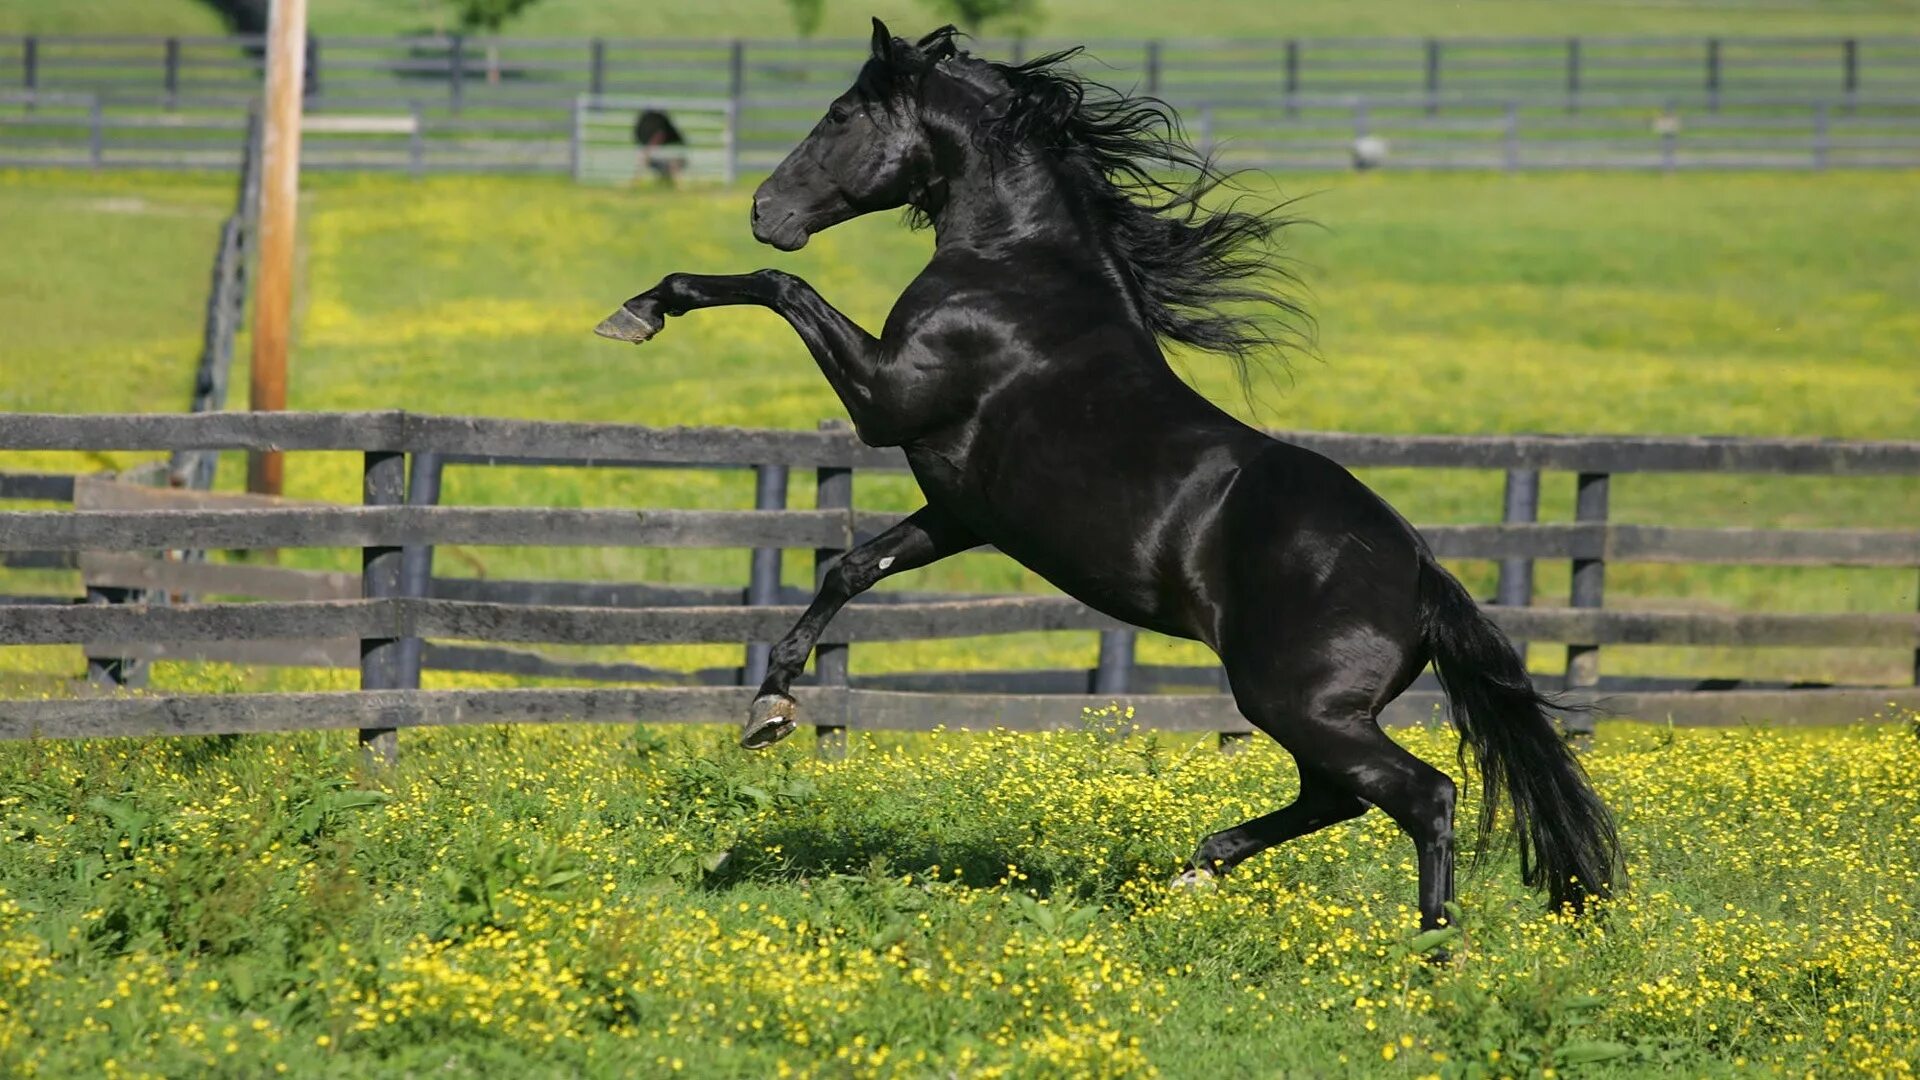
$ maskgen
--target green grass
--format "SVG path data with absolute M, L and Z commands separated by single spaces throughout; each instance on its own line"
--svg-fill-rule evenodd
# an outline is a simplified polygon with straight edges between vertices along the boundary
M 1400 0 L 1353 0 L 1338 4 L 1267 4 L 1206 0 L 1184 4 L 1117 5 L 1100 0 L 1043 0 L 1037 32 L 1050 37 L 1264 37 L 1353 35 L 1608 34 L 1912 34 L 1920 8 L 1913 0 L 1804 0 L 1781 2 L 1642 3 L 1631 0 L 1582 0 L 1553 4 L 1512 0 L 1458 0 L 1441 5 Z M 614 37 L 786 37 L 793 33 L 786 3 L 775 0 L 541 0 L 504 31 L 516 35 L 598 35 Z M 211 33 L 219 28 L 209 9 L 193 0 L 12 0 L 0 13 L 0 33 Z M 437 0 L 311 0 L 309 18 L 317 34 L 389 34 L 451 28 L 447 6 Z M 874 0 L 860 5 L 828 3 L 820 37 L 865 37 L 868 15 L 878 15 L 904 34 L 945 20 L 914 0 Z
M 1250 410 L 1217 360 L 1187 356 L 1181 363 L 1215 397 L 1267 426 L 1385 432 L 1609 432 L 1915 438 L 1920 395 L 1910 344 L 1920 336 L 1920 197 L 1907 173 L 1823 176 L 1326 176 L 1284 183 L 1320 224 L 1294 236 L 1321 323 L 1321 358 L 1296 358 L 1289 375 L 1261 384 Z M 301 312 L 290 400 L 299 409 L 381 409 L 575 419 L 809 427 L 842 411 L 785 324 L 762 310 L 697 312 L 639 350 L 607 344 L 587 331 L 607 310 L 670 270 L 739 271 L 772 264 L 800 272 L 863 324 L 876 328 L 930 243 L 885 215 L 828 232 L 795 257 L 754 245 L 745 227 L 745 191 L 636 192 L 582 189 L 557 180 L 407 179 L 310 177 Z M 33 258 L 0 266 L 0 306 L 22 374 L 0 385 L 4 408 L 90 411 L 183 408 L 216 221 L 230 196 L 225 180 L 17 173 L 0 182 L 0 208 Z M 1920 527 L 1920 483 L 1910 478 L 1802 479 L 1712 475 L 1620 478 L 1613 504 L 1618 520 L 1679 525 Z M 1916 585 L 1912 571 L 1620 566 L 1609 569 L 1609 603 L 1763 610 L 1912 611 Z M 453 502 L 539 505 L 750 506 L 746 476 L 456 469 L 446 491 Z M 1895 650 L 1615 650 L 1606 652 L 1608 672 L 1901 681 L 1911 660 Z M 740 580 L 745 556 L 734 552 L 592 552 L 443 548 L 442 572 L 716 582 Z M 856 670 L 1085 664 L 1092 653 L 1086 634 L 855 649 Z M 1367 478 L 1417 522 L 1488 521 L 1498 513 L 1498 475 L 1383 470 Z M 1003 559 L 970 555 L 900 579 L 905 588 L 1034 589 L 1045 586 Z M 355 500 L 357 463 L 348 455 L 293 455 L 288 468 L 292 494 Z M 904 478 L 861 478 L 861 505 L 910 509 L 916 494 Z M 1549 476 L 1544 519 L 1569 516 L 1571 478 Z M 1151 640 L 1145 659 L 1200 662 L 1196 648 Z M 1565 597 L 1565 568 L 1541 565 L 1540 601 Z M 674 650 L 674 662 L 731 663 L 730 648 Z M 64 673 L 74 661 L 61 649 L 18 668 Z M 73 467 L 72 456 L 13 455 L 12 466 Z M 1491 567 L 1466 564 L 1471 584 L 1490 589 Z M 809 581 L 808 561 L 795 552 L 787 579 Z M 326 553 L 299 554 L 307 565 L 345 565 Z M 1533 660 L 1551 669 L 1558 652 L 1540 647 Z
M 1103 734 L 917 737 L 858 748 L 845 764 L 821 764 L 802 745 L 746 756 L 719 733 L 537 727 L 410 731 L 396 769 L 368 778 L 337 734 L 0 746 L 0 1071 L 11 1076 L 645 1076 L 1374 1077 L 1907 1076 L 1920 1053 L 1920 830 L 1911 789 L 1920 753 L 1910 722 L 1813 734 L 1762 730 L 1691 732 L 1609 723 L 1586 760 L 1601 794 L 1620 812 L 1634 888 L 1581 925 L 1544 914 L 1506 856 L 1461 877 L 1461 926 L 1449 967 L 1428 966 L 1416 953 L 1411 845 L 1378 813 L 1254 858 L 1215 891 L 1169 891 L 1164 884 L 1200 835 L 1285 803 L 1295 783 L 1284 754 L 1268 745 L 1228 758 L 1194 742 Z M 1405 732 L 1413 750 L 1445 766 L 1454 750 L 1445 732 Z

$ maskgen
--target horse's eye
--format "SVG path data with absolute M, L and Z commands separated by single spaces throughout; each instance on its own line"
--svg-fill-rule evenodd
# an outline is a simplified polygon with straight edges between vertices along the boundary
M 850 110 L 839 105 L 835 105 L 828 110 L 827 118 L 830 123 L 838 124 L 846 122 L 850 116 Z

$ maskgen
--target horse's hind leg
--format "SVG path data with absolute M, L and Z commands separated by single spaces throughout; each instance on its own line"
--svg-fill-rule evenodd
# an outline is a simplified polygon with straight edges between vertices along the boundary
M 1453 780 L 1386 736 L 1375 719 L 1381 703 L 1397 695 L 1381 693 L 1382 686 L 1402 687 L 1412 672 L 1389 655 L 1380 663 L 1348 663 L 1341 672 L 1259 666 L 1254 673 L 1229 662 L 1235 699 L 1246 718 L 1283 745 L 1300 765 L 1304 795 L 1307 775 L 1319 776 L 1343 793 L 1381 808 L 1413 841 L 1421 875 L 1421 929 L 1431 930 L 1446 923 L 1446 906 L 1453 898 Z M 1383 640 L 1373 633 L 1358 640 Z M 1331 652 L 1360 655 L 1357 649 Z
M 1302 688 L 1302 672 L 1295 672 L 1283 679 L 1293 686 L 1273 695 L 1243 688 L 1244 681 L 1236 679 L 1236 698 L 1250 720 L 1282 743 L 1298 761 L 1304 778 L 1315 774 L 1350 797 L 1382 809 L 1410 836 L 1416 848 L 1419 877 L 1419 905 L 1423 930 L 1437 928 L 1446 922 L 1444 907 L 1453 897 L 1454 858 L 1453 821 L 1456 793 L 1454 781 L 1389 738 L 1376 724 L 1376 692 L 1372 689 L 1338 687 L 1339 678 L 1321 679 L 1318 687 Z
M 1369 805 L 1321 773 L 1302 766 L 1300 791 L 1294 802 L 1281 809 L 1205 837 L 1188 863 L 1188 869 L 1175 880 L 1176 885 L 1197 884 L 1229 871 L 1247 859 L 1274 846 L 1364 814 Z

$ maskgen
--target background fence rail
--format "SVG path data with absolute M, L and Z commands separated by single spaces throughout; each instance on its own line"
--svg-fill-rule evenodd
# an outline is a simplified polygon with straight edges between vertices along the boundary
M 0 475 L 0 498 L 71 501 L 83 509 L 0 511 L 0 559 L 81 567 L 93 604 L 59 605 L 0 597 L 0 644 L 83 643 L 107 682 L 147 661 L 202 658 L 274 665 L 359 667 L 365 693 L 0 703 L 0 737 L 268 730 L 292 727 L 356 727 L 377 756 L 391 756 L 395 731 L 414 724 L 529 720 L 731 720 L 766 661 L 750 646 L 740 667 L 672 671 L 627 660 L 555 659 L 510 645 L 767 643 L 786 631 L 808 596 L 778 583 L 778 551 L 813 550 L 816 572 L 897 517 L 854 508 L 851 479 L 856 469 L 903 470 L 900 452 L 863 446 L 842 426 L 810 431 L 679 429 L 378 413 L 0 416 L 0 449 L 201 451 L 226 449 L 357 450 L 366 456 L 367 506 L 337 506 L 43 474 Z M 1441 556 L 1501 561 L 1501 602 L 1487 610 L 1516 639 L 1569 643 L 1565 673 L 1540 684 L 1602 699 L 1618 710 L 1694 723 L 1846 721 L 1892 704 L 1920 705 L 1916 687 L 1799 687 L 1599 676 L 1600 649 L 1617 644 L 1864 647 L 1920 651 L 1920 613 L 1724 613 L 1606 608 L 1603 571 L 1610 561 L 1920 567 L 1920 532 L 1858 529 L 1704 529 L 1608 523 L 1606 494 L 1615 475 L 1683 471 L 1920 476 L 1920 443 L 1698 438 L 1391 436 L 1299 432 L 1283 436 L 1349 465 L 1497 469 L 1509 474 L 1500 524 L 1435 526 L 1422 530 Z M 1034 730 L 1075 724 L 1086 706 L 1153 703 L 1144 722 L 1160 728 L 1245 734 L 1215 667 L 1136 664 L 1132 631 L 1062 595 L 882 594 L 863 596 L 830 626 L 805 693 L 824 748 L 840 747 L 846 729 L 1005 726 Z M 441 469 L 529 462 L 587 467 L 732 468 L 756 472 L 756 510 L 572 510 L 438 506 Z M 752 552 L 741 587 L 434 578 L 432 548 L 444 544 L 732 547 Z M 1064 630 L 1101 632 L 1099 658 L 1092 670 L 849 675 L 850 644 Z M 175 561 L 156 551 L 305 546 L 359 548 L 359 574 Z M 631 690 L 418 691 L 422 667 L 657 685 Z M 1571 562 L 1574 586 L 1566 607 L 1529 607 L 1533 590 L 1515 586 L 1540 558 Z M 1541 470 L 1574 474 L 1576 522 L 1537 521 Z M 1428 722 L 1441 698 L 1424 679 L 1384 717 L 1390 723 Z M 815 469 L 816 510 L 786 509 L 787 476 L 792 468 Z M 195 593 L 221 602 L 173 603 Z
M 1885 167 L 1920 163 L 1920 37 L 1722 37 L 1688 39 L 1635 37 L 1091 41 L 1084 66 L 1103 82 L 1164 97 L 1180 111 L 1195 137 L 1237 166 L 1288 169 L 1388 166 L 1475 169 Z M 309 168 L 567 173 L 583 161 L 578 101 L 702 100 L 727 106 L 726 173 L 769 168 L 807 131 L 865 56 L 865 43 L 848 41 L 548 39 L 433 37 L 316 39 L 309 61 L 308 112 L 314 121 L 303 151 Z M 260 84 L 260 39 L 0 37 L 0 165 L 204 168 L 231 166 L 244 112 Z M 988 56 L 1032 56 L 1073 42 L 984 40 L 977 47 Z

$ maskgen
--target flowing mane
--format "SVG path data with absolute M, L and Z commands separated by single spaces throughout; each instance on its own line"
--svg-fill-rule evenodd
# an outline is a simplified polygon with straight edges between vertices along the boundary
M 981 150 L 1010 159 L 1041 153 L 1069 163 L 1068 174 L 1104 220 L 1104 234 L 1136 285 L 1142 313 L 1151 329 L 1163 339 L 1234 358 L 1245 381 L 1250 360 L 1288 348 L 1312 349 L 1315 320 L 1286 290 L 1300 284 L 1275 244 L 1279 230 L 1300 220 L 1284 212 L 1288 204 L 1245 210 L 1243 195 L 1216 209 L 1206 205 L 1208 195 L 1233 185 L 1234 175 L 1220 170 L 1209 156 L 1188 143 L 1173 107 L 1155 97 L 1124 93 L 1071 70 L 1066 63 L 1082 51 L 1078 46 L 1012 65 L 975 58 L 957 48 L 958 30 L 947 25 L 913 44 L 921 74 L 943 61 L 959 60 L 972 78 L 982 71 L 1007 87 L 974 137 Z

